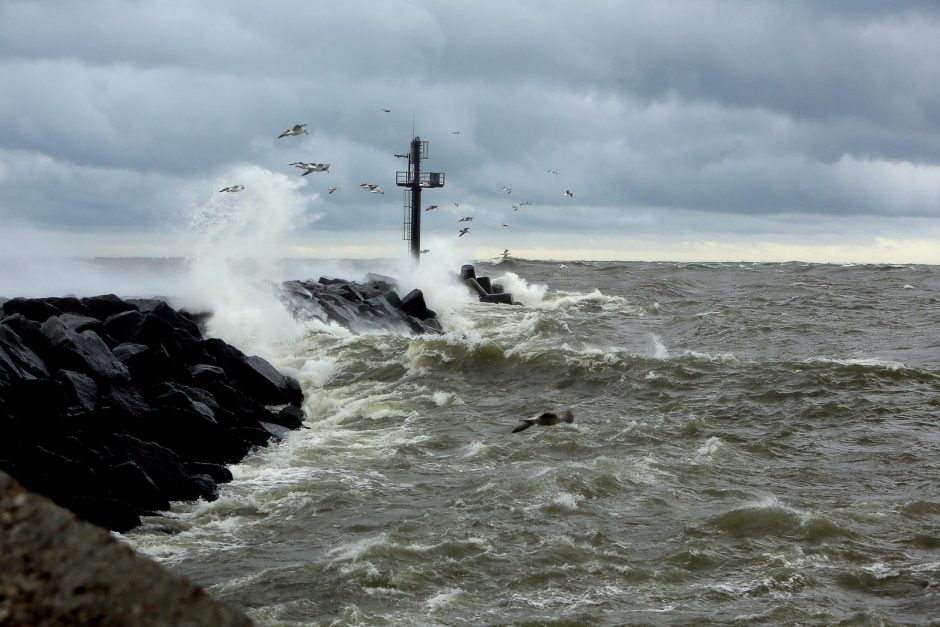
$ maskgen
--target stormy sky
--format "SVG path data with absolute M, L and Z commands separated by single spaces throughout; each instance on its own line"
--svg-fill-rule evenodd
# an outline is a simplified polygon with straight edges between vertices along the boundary
M 510 247 L 517 255 L 543 258 L 857 261 L 940 264 L 940 3 L 933 1 L 721 1 L 713 0 L 453 2 L 394 0 L 338 2 L 265 1 L 3 0 L 0 7 L 0 219 L 5 227 L 0 243 L 8 253 L 66 250 L 87 255 L 180 255 L 179 239 L 202 211 L 244 203 L 253 212 L 290 218 L 282 234 L 287 255 L 378 257 L 402 252 L 402 195 L 394 180 L 414 129 L 430 146 L 425 168 L 446 173 L 446 187 L 425 193 L 425 238 L 465 247 L 481 258 Z M 330 162 L 330 171 L 301 177 L 293 161 Z M 456 240 L 458 217 L 474 216 L 470 236 Z M 307 123 L 308 136 L 276 138 L 295 123 Z M 245 183 L 246 191 L 219 199 L 218 188 Z M 365 181 L 381 184 L 386 194 L 370 194 L 358 186 Z

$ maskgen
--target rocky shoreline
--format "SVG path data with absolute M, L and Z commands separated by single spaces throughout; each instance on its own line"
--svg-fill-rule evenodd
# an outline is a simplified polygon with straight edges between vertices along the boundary
M 205 338 L 203 324 L 208 315 L 178 310 L 159 299 L 124 299 L 111 295 L 82 298 L 13 299 L 0 302 L 0 467 L 28 489 L 43 495 L 86 520 L 117 532 L 139 526 L 141 517 L 170 509 L 170 501 L 218 498 L 218 485 L 233 478 L 226 465 L 242 460 L 253 448 L 262 446 L 303 425 L 302 394 L 298 381 L 283 375 L 261 357 L 247 355 L 218 338 Z M 399 298 L 394 279 L 372 275 L 363 284 L 321 277 L 319 281 L 290 281 L 282 286 L 285 301 L 296 316 L 337 322 L 355 331 L 377 327 L 420 333 L 441 333 L 435 313 L 427 309 L 420 289 Z

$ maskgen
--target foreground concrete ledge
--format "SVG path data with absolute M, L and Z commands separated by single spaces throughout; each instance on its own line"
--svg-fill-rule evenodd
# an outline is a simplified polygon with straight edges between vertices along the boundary
M 243 613 L 209 597 L 202 589 L 135 553 L 100 527 L 79 520 L 69 511 L 40 496 L 29 492 L 0 470 L 0 625 L 113 625 L 246 626 L 254 624 Z

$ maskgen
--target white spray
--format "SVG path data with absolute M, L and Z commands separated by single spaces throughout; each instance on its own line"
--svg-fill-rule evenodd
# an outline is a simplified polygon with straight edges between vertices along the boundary
M 311 199 L 300 194 L 306 181 L 293 179 L 257 166 L 241 166 L 228 173 L 225 180 L 245 185 L 245 191 L 234 193 L 216 193 L 203 205 L 194 211 L 192 222 L 195 244 L 182 296 L 183 301 L 209 310 L 214 314 L 209 322 L 209 334 L 226 340 L 246 352 L 270 359 L 278 355 L 277 347 L 299 336 L 304 327 L 291 316 L 277 295 L 278 262 L 285 255 L 282 246 L 288 234 L 302 224 L 306 208 Z

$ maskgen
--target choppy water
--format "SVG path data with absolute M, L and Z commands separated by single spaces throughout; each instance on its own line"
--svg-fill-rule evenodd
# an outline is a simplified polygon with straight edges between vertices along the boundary
M 154 519 L 126 536 L 132 545 L 248 612 L 261 624 L 476 624 L 509 623 L 594 624 L 931 624 L 940 612 L 940 267 L 785 264 L 563 263 L 513 261 L 477 270 L 503 280 L 529 304 L 524 308 L 462 303 L 441 314 L 449 331 L 444 337 L 357 336 L 320 326 L 281 348 L 278 364 L 297 373 L 307 391 L 308 428 L 245 461 L 216 503 L 177 504 L 170 520 Z M 518 418 L 552 407 L 574 407 L 575 424 L 510 433 Z

